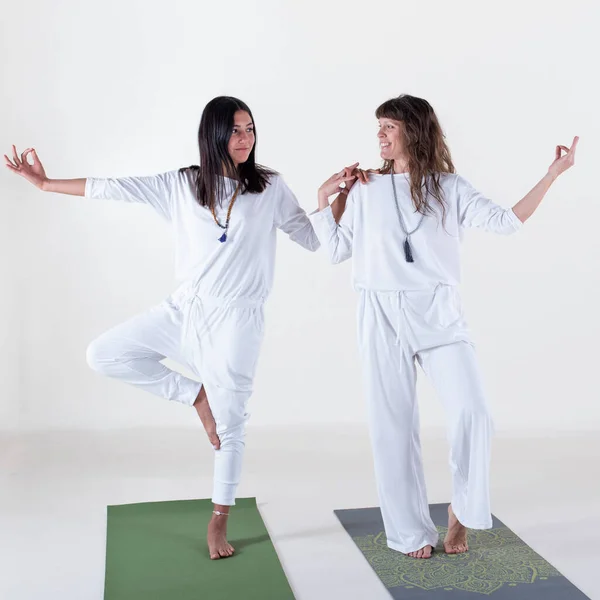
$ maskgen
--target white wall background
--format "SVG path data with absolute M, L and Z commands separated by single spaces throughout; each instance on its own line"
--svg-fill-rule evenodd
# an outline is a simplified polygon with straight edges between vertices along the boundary
M 316 205 L 316 187 L 335 170 L 358 159 L 366 166 L 378 166 L 375 107 L 385 99 L 406 92 L 429 99 L 445 127 L 458 171 L 503 205 L 512 205 L 545 174 L 557 143 L 569 144 L 576 133 L 581 136 L 576 166 L 554 185 L 541 207 L 519 236 L 504 239 L 472 231 L 465 242 L 463 294 L 498 428 L 589 429 L 600 427 L 600 406 L 597 382 L 600 291 L 598 225 L 600 218 L 597 179 L 600 89 L 597 74 L 599 8 L 594 0 L 568 2 L 355 2 L 288 3 L 279 1 L 165 2 L 37 0 L 4 5 L 0 33 L 2 79 L 0 126 L 2 148 L 35 146 L 51 178 L 138 175 L 163 171 L 197 162 L 196 131 L 203 105 L 217 94 L 236 95 L 251 105 L 258 126 L 258 160 L 280 171 L 308 211 Z M 96 375 L 85 365 L 86 344 L 106 329 L 163 299 L 172 289 L 172 243 L 167 226 L 148 208 L 41 193 L 5 169 L 0 175 L 2 211 L 0 322 L 0 427 L 5 429 L 104 428 L 136 426 L 196 426 L 195 412 Z M 364 419 L 349 263 L 330 267 L 324 253 L 308 254 L 281 236 L 275 285 L 267 310 L 267 333 L 251 408 L 254 424 L 359 422 Z M 429 386 L 421 381 L 422 426 L 442 426 L 444 418 Z
M 21 186 L 18 181 L 6 181 L 2 180 L 2 217 L 0 221 L 0 354 L 0 376 L 2 380 L 2 391 L 0 395 L 0 429 L 14 429 L 18 427 L 19 409 L 20 354 L 22 350 L 20 326 L 24 315 L 19 305 L 20 293 L 16 251 L 20 246 L 20 242 L 15 224 L 20 218 L 20 211 L 15 201 L 8 201 L 16 197 Z

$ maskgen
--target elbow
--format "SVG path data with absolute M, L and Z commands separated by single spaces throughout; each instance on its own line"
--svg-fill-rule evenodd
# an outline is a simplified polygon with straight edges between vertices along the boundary
M 338 264 L 346 260 L 348 256 L 345 256 L 339 252 L 335 251 L 331 253 L 330 254 L 330 260 L 331 264 Z
M 310 252 L 315 252 L 320 249 L 321 245 L 321 243 L 316 239 L 311 241 L 305 242 L 299 242 L 302 247 Z
M 350 247 L 346 244 L 339 240 L 334 241 L 332 239 L 328 245 L 330 261 L 333 264 L 338 264 L 350 258 L 352 254 L 351 245 Z
M 506 235 L 513 235 L 519 232 L 520 232 L 523 227 L 524 221 L 519 220 L 521 219 L 516 218 L 515 221 L 506 227 L 503 233 Z
M 509 229 L 510 229 L 509 233 L 515 233 L 520 230 L 525 222 L 531 215 L 524 214 L 517 210 L 516 211 L 514 207 L 507 210 L 510 224 Z
M 484 228 L 502 235 L 511 235 L 520 231 L 526 218 L 523 217 L 523 215 L 519 215 L 511 209 L 507 209 L 505 213 L 493 219 L 490 219 L 485 226 Z

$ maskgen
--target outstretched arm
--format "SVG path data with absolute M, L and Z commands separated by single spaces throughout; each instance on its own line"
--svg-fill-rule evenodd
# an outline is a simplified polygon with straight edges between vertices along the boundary
M 316 251 L 320 245 L 310 220 L 306 213 L 299 204 L 296 197 L 280 176 L 278 175 L 276 185 L 276 202 L 274 216 L 274 226 L 288 234 L 290 239 L 310 251 Z
M 536 210 L 550 187 L 557 177 L 569 168 L 574 164 L 576 149 L 579 139 L 576 135 L 570 148 L 560 145 L 556 147 L 555 160 L 550 166 L 546 175 L 537 183 L 535 187 L 516 204 L 514 205 L 512 210 L 517 216 L 521 222 L 525 222 Z M 561 154 L 565 152 L 564 156 Z
M 457 178 L 458 210 L 459 224 L 464 227 L 473 227 L 500 234 L 511 234 L 521 229 L 524 223 L 536 210 L 554 180 L 563 172 L 574 164 L 574 154 L 578 140 L 576 136 L 571 147 L 557 146 L 555 160 L 549 168 L 548 172 L 533 189 L 511 208 L 505 208 L 492 201 L 476 190 L 466 181 L 460 177 Z M 563 157 L 562 151 L 567 152 Z
M 19 155 L 14 144 L 12 161 L 7 155 L 4 155 L 7 168 L 20 175 L 41 190 L 78 196 L 84 196 L 85 192 L 86 178 L 62 180 L 52 180 L 47 177 L 43 166 L 34 148 L 27 149 Z M 29 155 L 31 155 L 34 164 L 29 163 Z
M 36 152 L 33 148 L 27 149 L 19 156 L 14 145 L 12 160 L 5 154 L 6 167 L 23 177 L 38 188 L 45 191 L 80 196 L 96 199 L 108 199 L 149 204 L 165 219 L 170 220 L 170 213 L 171 189 L 174 183 L 172 175 L 175 172 L 139 177 L 101 178 L 85 178 L 61 180 L 48 178 Z M 29 154 L 33 160 L 33 164 L 28 163 Z

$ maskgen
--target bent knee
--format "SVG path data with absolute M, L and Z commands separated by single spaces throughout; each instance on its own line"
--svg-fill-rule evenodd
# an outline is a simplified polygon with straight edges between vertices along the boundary
M 86 352 L 86 362 L 91 369 L 99 373 L 104 374 L 108 372 L 111 363 L 115 361 L 110 356 L 106 342 L 102 336 L 89 343 Z

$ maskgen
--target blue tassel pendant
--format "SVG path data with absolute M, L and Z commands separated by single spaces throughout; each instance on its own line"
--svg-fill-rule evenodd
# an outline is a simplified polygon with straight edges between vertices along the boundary
M 226 232 L 222 234 L 222 235 L 219 239 L 220 242 L 223 243 L 227 240 L 227 234 Z
M 407 262 L 412 263 L 414 262 L 414 260 L 411 247 L 408 238 L 407 238 L 404 243 L 404 249 L 405 257 Z

